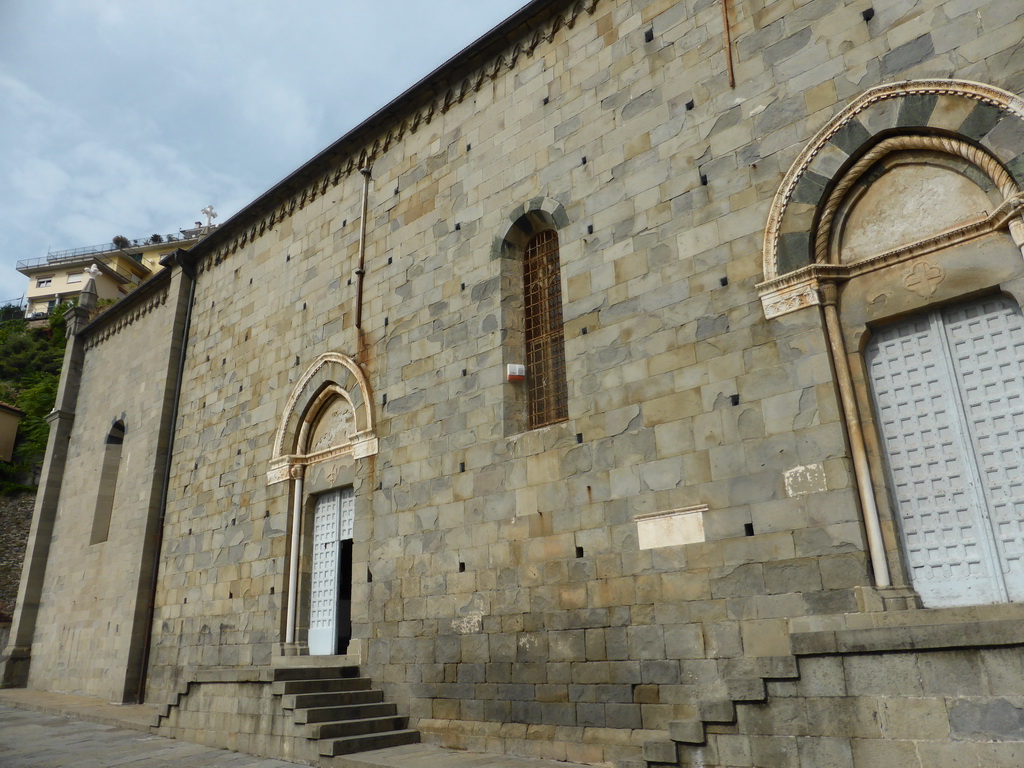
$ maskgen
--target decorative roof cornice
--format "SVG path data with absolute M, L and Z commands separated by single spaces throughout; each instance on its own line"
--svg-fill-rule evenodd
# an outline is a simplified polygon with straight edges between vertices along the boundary
M 86 340 L 86 350 L 94 347 L 116 334 L 155 308 L 166 303 L 169 293 L 172 269 L 164 268 L 133 291 L 95 317 L 95 318 L 79 332 Z
M 359 169 L 371 165 L 373 160 L 409 133 L 413 133 L 479 90 L 503 72 L 513 70 L 524 57 L 530 57 L 542 42 L 551 42 L 560 29 L 573 27 L 581 15 L 594 13 L 599 0 L 534 0 L 414 85 L 233 216 L 192 249 L 201 271 L 208 266 L 209 258 L 218 263 L 339 184 L 341 180 Z

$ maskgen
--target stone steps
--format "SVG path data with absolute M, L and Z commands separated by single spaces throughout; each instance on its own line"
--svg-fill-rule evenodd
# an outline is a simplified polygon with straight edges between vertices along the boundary
M 351 737 L 405 729 L 407 722 L 407 718 L 395 715 L 390 716 L 343 720 L 313 724 L 309 725 L 309 731 L 313 738 L 320 740 Z
M 288 695 L 282 695 L 282 708 L 295 710 L 369 703 L 377 703 L 383 701 L 383 691 L 370 689 L 357 691 L 312 693 Z
M 351 665 L 321 667 L 311 666 L 307 667 L 299 666 L 274 667 L 272 672 L 274 682 L 283 681 L 314 680 L 322 679 L 353 678 L 359 677 L 359 668 Z
M 350 719 L 358 719 L 370 717 L 392 716 L 397 714 L 397 706 L 392 703 L 381 702 L 375 703 L 357 704 L 311 708 L 295 710 L 294 714 L 296 723 L 303 724 L 309 724 L 329 722 Z
M 688 748 L 705 744 L 707 739 L 706 726 L 717 724 L 730 724 L 736 722 L 736 708 L 738 704 L 762 703 L 767 699 L 767 680 L 790 680 L 800 678 L 799 667 L 795 656 L 758 657 L 750 668 L 727 682 L 727 696 L 723 698 L 713 698 L 698 702 L 696 716 L 690 719 L 669 722 L 668 738 L 644 743 L 643 756 L 649 768 L 672 767 L 692 764 L 683 758 L 682 752 Z
M 420 735 L 418 731 L 407 729 L 393 731 L 322 741 L 320 755 L 333 757 L 343 755 L 404 745 L 419 743 Z
M 359 668 L 348 666 L 338 667 L 291 666 L 274 669 L 272 691 L 281 697 L 282 707 L 292 712 L 295 723 L 303 728 L 307 739 L 318 742 L 316 746 L 320 755 L 332 757 L 388 747 L 419 743 L 419 732 L 408 728 L 408 718 L 398 715 L 395 704 L 384 702 L 383 691 L 372 688 L 372 680 L 359 676 Z
M 371 681 L 367 678 L 339 678 L 337 679 L 315 679 L 272 682 L 272 690 L 274 694 L 284 695 L 314 693 L 363 691 L 371 689 Z

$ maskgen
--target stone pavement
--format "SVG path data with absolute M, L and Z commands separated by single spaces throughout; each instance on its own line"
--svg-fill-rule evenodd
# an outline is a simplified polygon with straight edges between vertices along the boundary
M 288 768 L 296 764 L 251 756 L 156 736 L 136 730 L 74 719 L 70 717 L 14 708 L 0 703 L 0 768 L 110 768 L 117 766 L 125 768 Z
M 0 768 L 221 768 L 288 768 L 299 764 L 244 754 L 149 734 L 149 726 L 155 719 L 155 707 L 113 705 L 94 698 L 17 689 L 0 691 Z M 570 763 L 448 750 L 425 744 L 417 744 L 334 758 L 324 764 L 336 768 L 578 768 Z

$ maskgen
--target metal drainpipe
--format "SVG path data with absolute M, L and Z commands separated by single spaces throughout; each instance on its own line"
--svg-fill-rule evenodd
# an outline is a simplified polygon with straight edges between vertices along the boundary
M 359 169 L 363 177 L 363 187 L 361 209 L 359 245 L 359 259 L 356 271 L 357 285 L 355 327 L 361 331 L 363 294 L 363 285 L 365 270 L 366 223 L 368 208 L 368 196 L 371 171 L 369 167 Z
M 733 61 L 729 14 L 728 9 L 728 0 L 721 0 L 724 28 L 724 47 L 727 58 L 728 70 L 728 80 L 730 88 L 735 88 L 735 75 Z
M 156 544 L 153 559 L 144 647 L 137 691 L 137 703 L 144 702 L 148 666 L 152 642 L 152 627 L 155 615 L 155 600 L 159 570 L 159 562 L 163 539 L 164 527 L 178 411 L 186 358 L 186 353 L 196 286 L 194 265 L 186 261 L 189 257 L 180 249 L 175 255 L 175 261 L 180 267 L 183 274 L 190 280 L 188 300 L 182 334 L 172 405 L 169 436 L 160 497 Z

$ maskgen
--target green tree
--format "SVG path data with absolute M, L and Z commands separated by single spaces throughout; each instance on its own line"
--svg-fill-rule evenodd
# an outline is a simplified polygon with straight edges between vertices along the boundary
M 12 463 L 0 463 L 0 495 L 30 489 L 28 484 L 34 473 L 34 468 L 42 461 L 48 437 L 49 426 L 45 419 L 54 406 L 64 354 L 66 326 L 64 315 L 71 304 L 62 304 L 52 312 L 48 325 L 42 328 L 32 327 L 23 319 L 12 319 L 0 322 L 0 401 L 16 406 L 25 413 L 19 427 Z

